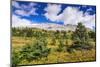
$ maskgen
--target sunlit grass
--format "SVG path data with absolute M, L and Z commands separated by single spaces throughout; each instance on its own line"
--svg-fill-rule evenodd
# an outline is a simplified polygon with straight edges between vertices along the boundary
M 24 57 L 25 58 L 17 61 L 21 61 L 19 63 L 16 63 L 17 65 L 27 65 L 27 64 L 49 64 L 49 63 L 63 63 L 63 62 L 66 62 L 67 63 L 67 62 L 87 62 L 87 61 L 95 61 L 96 60 L 96 50 L 95 47 L 96 47 L 95 38 L 90 38 L 88 37 L 88 40 L 86 40 L 83 42 L 82 40 L 80 42 L 81 36 L 80 39 L 78 39 L 78 41 L 76 41 L 78 37 L 76 37 L 76 40 L 73 40 L 73 38 L 72 38 L 72 34 L 74 34 L 74 32 L 71 31 L 71 32 L 64 32 L 64 31 L 61 32 L 61 31 L 46 31 L 46 30 L 41 30 L 41 29 L 32 29 L 33 30 L 33 32 L 31 32 L 33 34 L 29 36 L 29 33 L 27 37 L 26 35 L 21 35 L 19 36 L 19 34 L 16 35 L 16 36 L 12 36 L 12 51 L 15 51 L 16 54 L 17 54 L 17 56 L 14 56 L 14 60 L 16 60 L 18 57 L 23 56 L 21 58 L 23 58 Z M 28 54 L 30 54 L 30 57 L 28 59 L 24 57 L 25 54 L 27 54 L 27 56 L 26 57 L 28 57 L 29 56 Z M 23 47 L 27 47 L 24 50 L 22 49 Z M 23 53 L 20 52 L 20 50 L 23 51 Z M 45 56 L 43 55 L 44 54 L 46 53 L 46 55 Z M 33 59 L 34 57 L 36 57 L 36 59 Z M 24 52 L 27 49 L 27 51 L 26 52 Z M 28 61 L 28 59 L 32 61 Z M 50 52 L 49 52 L 49 49 L 50 49 Z M 36 53 L 36 55 L 33 54 Z M 35 48 L 33 48 L 34 46 Z M 37 51 L 35 52 L 35 50 Z M 31 57 L 31 59 L 29 59 Z M 36 45 L 36 46 L 33 45 Z M 28 45 L 30 45 L 28 46 Z M 36 47 L 36 46 L 38 46 Z M 91 47 L 91 46 L 93 46 Z M 45 49 L 45 48 L 47 48 Z M 88 48 L 90 48 L 88 49 Z M 33 49 L 35 49 L 33 50 Z M 14 32 L 15 33 L 15 32 Z M 24 33 L 24 32 L 23 33 Z M 90 35 L 89 35 L 90 36 Z M 86 37 L 86 36 L 85 36 Z M 83 39 L 84 40 L 84 39 Z M 75 42 L 76 41 L 76 42 Z M 32 47 L 32 48 L 31 48 Z M 28 53 L 29 52 L 29 53 Z M 31 59 L 32 59 L 32 60 Z

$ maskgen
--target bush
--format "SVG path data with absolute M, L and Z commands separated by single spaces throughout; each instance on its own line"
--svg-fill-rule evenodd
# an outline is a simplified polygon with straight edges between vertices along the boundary
M 82 44 L 78 42 L 70 46 L 67 50 L 69 52 L 73 52 L 74 48 L 76 50 L 91 50 L 93 48 L 93 44 L 92 46 L 89 42 L 84 42 L 86 43 Z
M 21 51 L 21 52 L 23 55 L 23 59 L 25 59 L 29 61 L 36 60 L 42 57 L 47 57 L 50 51 L 50 49 L 46 47 L 45 43 L 43 42 L 38 41 L 38 42 L 31 44 L 29 44 L 23 47 Z
M 19 64 L 24 60 L 27 60 L 29 62 L 40 59 L 43 57 L 47 57 L 50 52 L 50 48 L 47 48 L 47 47 L 44 42 L 40 41 L 38 41 L 32 44 L 27 44 L 20 48 L 21 49 L 17 51 L 13 51 L 16 50 L 16 49 L 13 50 L 12 59 L 13 61 L 12 60 L 12 65 L 15 66 Z
M 15 67 L 20 63 L 22 56 L 20 53 L 20 52 L 13 50 L 12 53 L 12 67 Z

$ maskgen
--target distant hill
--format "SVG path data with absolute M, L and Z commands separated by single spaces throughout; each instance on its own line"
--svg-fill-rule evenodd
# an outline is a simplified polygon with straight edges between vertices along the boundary
M 65 31 L 71 30 L 74 31 L 76 29 L 76 25 L 66 24 L 68 25 L 63 25 L 51 23 L 43 23 L 39 24 L 32 24 L 24 27 L 34 28 L 38 28 L 46 30 L 60 30 L 58 31 L 62 30 L 66 30 Z M 21 28 L 25 28 L 22 26 L 17 26 L 17 27 Z
M 77 26 L 78 25 L 66 24 L 68 25 L 63 25 L 51 23 L 43 23 L 39 24 L 32 24 L 28 26 L 25 27 L 34 28 L 38 28 L 46 30 L 55 30 L 53 31 L 57 30 L 62 31 L 60 30 L 69 31 L 67 30 L 75 31 L 75 30 Z M 17 26 L 17 27 L 21 28 L 25 28 L 22 26 Z M 87 28 L 87 30 L 92 30 L 89 28 Z

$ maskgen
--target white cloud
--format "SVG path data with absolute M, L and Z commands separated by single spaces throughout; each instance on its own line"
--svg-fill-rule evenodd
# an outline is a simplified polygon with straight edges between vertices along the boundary
M 88 11 L 92 11 L 94 9 L 90 8 L 88 9 L 86 10 Z
M 35 3 L 32 3 L 32 1 L 29 5 L 29 7 L 32 7 L 38 4 Z
M 78 10 L 80 9 L 73 7 L 68 7 L 66 8 L 65 9 L 62 14 L 62 16 L 63 14 L 62 19 L 65 25 L 67 24 L 71 24 L 76 25 L 79 21 L 80 23 L 80 20 L 84 19 L 82 18 L 83 16 L 83 12 L 81 11 Z
M 25 19 L 21 19 L 19 16 L 13 15 L 12 16 L 12 27 L 25 27 L 31 25 L 31 21 Z
M 91 27 L 95 26 L 95 15 L 89 15 L 89 12 L 87 11 L 92 11 L 92 8 L 87 9 L 86 13 L 84 15 L 83 11 L 80 11 L 79 9 L 80 7 L 72 7 L 70 6 L 65 8 L 61 14 L 58 13 L 61 12 L 61 5 L 55 4 L 48 4 L 46 8 L 44 9 L 46 12 L 44 15 L 46 18 L 52 21 L 55 21 L 55 23 L 60 21 L 64 22 L 65 25 L 69 24 L 76 25 L 77 25 L 78 22 L 82 22 L 86 27 L 93 28 Z M 37 5 L 34 3 L 29 3 L 29 5 L 24 5 L 26 4 L 19 5 L 19 3 L 15 1 L 12 2 L 12 6 L 13 6 L 17 8 L 21 8 L 14 11 L 16 12 L 13 12 L 21 16 L 24 16 L 37 15 L 36 10 L 37 8 L 33 6 Z M 18 25 L 22 25 L 26 26 L 25 25 L 26 24 L 30 24 L 31 22 L 31 21 L 24 19 L 22 19 L 18 16 L 16 16 L 14 22 L 17 22 L 13 24 L 16 26 Z M 86 8 L 88 6 L 83 6 L 81 7 Z M 24 22 L 26 23 L 24 24 Z
M 37 9 L 33 8 L 29 11 L 21 10 L 15 10 L 15 13 L 21 16 L 28 16 L 32 15 L 36 15 L 38 14 L 34 11 Z
M 91 7 L 89 8 L 85 11 L 89 14 L 94 11 L 93 10 Z
M 29 16 L 28 12 L 27 12 L 23 10 L 15 10 L 15 13 L 22 16 Z
M 13 1 L 13 6 L 17 7 L 15 8 L 19 7 L 20 9 L 17 9 L 13 12 L 16 14 L 22 16 L 28 16 L 33 15 L 37 15 L 36 10 L 37 9 L 33 6 L 37 5 L 34 3 L 29 3 L 29 5 L 22 4 L 19 6 L 19 3 L 15 1 Z
M 82 10 L 81 12 L 78 8 L 72 7 L 68 7 L 63 11 L 62 15 L 63 14 L 62 20 L 64 21 L 64 24 L 70 24 L 77 25 L 77 23 L 82 22 L 86 27 L 93 28 L 91 27 L 95 26 L 95 15 L 90 15 L 87 13 L 84 14 Z
M 13 6 L 17 8 L 21 8 L 18 2 L 14 1 L 12 1 L 12 6 Z
M 36 5 L 38 4 L 35 3 L 30 3 L 26 5 L 24 4 L 22 4 L 20 5 L 22 9 L 31 9 Z
M 96 19 L 95 21 L 95 15 L 91 15 L 87 14 L 84 18 L 83 20 L 83 24 L 87 27 L 92 29 L 94 25 L 95 28 L 95 23 Z
M 60 19 L 59 18 L 58 14 L 61 10 L 61 5 L 53 4 L 48 4 L 46 8 L 44 10 L 46 11 L 45 15 L 47 18 L 48 19 L 52 21 L 56 21 Z
M 58 15 L 58 14 L 61 10 L 61 5 L 51 4 L 49 4 L 45 9 L 46 12 L 47 10 L 47 13 L 45 13 L 45 17 L 50 20 L 53 21 L 63 21 L 65 25 L 69 24 L 76 25 L 80 22 L 82 22 L 86 27 L 93 28 L 91 27 L 95 26 L 95 15 L 89 15 L 87 11 L 84 15 L 83 11 L 80 11 L 78 7 L 72 7 L 70 6 L 65 8 L 62 13 Z M 90 9 L 89 8 L 89 10 L 90 10 Z

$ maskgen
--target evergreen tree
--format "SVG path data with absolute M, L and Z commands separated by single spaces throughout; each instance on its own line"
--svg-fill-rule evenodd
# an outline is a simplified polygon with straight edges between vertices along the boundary
M 78 23 L 77 27 L 74 33 L 73 34 L 73 39 L 74 43 L 71 47 L 71 48 L 82 49 L 90 49 L 92 46 L 88 43 L 89 39 L 89 36 L 86 28 L 85 27 L 82 23 Z

